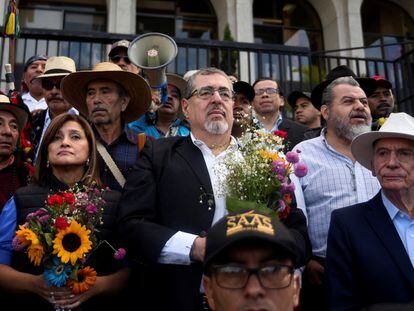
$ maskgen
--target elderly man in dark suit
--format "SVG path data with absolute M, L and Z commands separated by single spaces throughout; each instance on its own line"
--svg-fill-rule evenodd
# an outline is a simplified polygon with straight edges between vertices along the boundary
M 233 93 L 232 84 L 225 73 L 215 68 L 201 69 L 189 79 L 182 102 L 183 111 L 191 126 L 190 137 L 171 137 L 156 141 L 148 140 L 139 160 L 127 180 L 120 207 L 119 222 L 120 231 L 129 242 L 132 252 L 141 257 L 147 264 L 138 276 L 138 280 L 142 280 L 142 287 L 138 290 L 144 297 L 137 302 L 145 310 L 174 310 L 185 311 L 202 310 L 201 279 L 205 248 L 205 232 L 226 213 L 225 197 L 220 192 L 215 168 L 228 153 L 236 152 L 238 147 L 236 140 L 230 135 L 233 121 Z M 296 227 L 292 231 L 300 248 L 306 251 L 308 244 L 305 218 L 298 209 L 292 209 L 290 216 L 285 221 L 288 227 Z
M 373 175 L 377 177 L 381 185 L 381 191 L 369 201 L 333 211 L 328 238 L 326 272 L 331 310 L 357 310 L 375 304 L 377 307 L 368 310 L 414 310 L 414 305 L 402 309 L 401 303 L 414 302 L 414 140 L 414 118 L 404 113 L 392 114 L 378 132 L 367 132 L 356 137 L 352 143 L 352 152 L 357 161 L 372 171 Z M 390 303 L 396 303 L 392 308 Z

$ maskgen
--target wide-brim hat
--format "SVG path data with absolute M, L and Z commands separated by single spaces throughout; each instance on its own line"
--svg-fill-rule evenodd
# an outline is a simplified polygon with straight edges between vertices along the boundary
M 9 98 L 8 96 L 0 94 L 0 111 L 5 111 L 10 113 L 14 115 L 17 121 L 19 130 L 20 131 L 24 128 L 26 124 L 29 117 L 30 112 L 26 105 L 16 104 L 12 103 Z
M 103 62 L 95 65 L 91 70 L 75 72 L 65 77 L 62 81 L 61 88 L 64 99 L 85 116 L 89 116 L 86 100 L 87 86 L 91 81 L 100 79 L 113 81 L 123 87 L 128 95 L 131 99 L 123 114 L 124 121 L 128 123 L 136 120 L 146 112 L 150 106 L 151 100 L 151 91 L 149 86 L 145 79 L 134 73 L 122 70 L 118 65 L 108 62 Z
M 245 95 L 250 102 L 254 100 L 255 94 L 254 88 L 248 83 L 244 81 L 238 81 L 234 83 L 233 84 L 233 89 L 235 93 L 241 93 Z
M 365 93 L 370 93 L 376 86 L 375 79 L 371 78 L 363 78 L 357 77 L 355 73 L 348 67 L 344 65 L 340 65 L 329 72 L 327 76 L 326 80 L 315 86 L 311 94 L 311 99 L 312 103 L 316 109 L 320 109 L 322 105 L 322 96 L 323 92 L 328 85 L 336 79 L 342 77 L 350 76 L 354 78 L 358 82 Z
M 206 244 L 204 264 L 205 269 L 217 258 L 236 243 L 249 240 L 260 241 L 265 241 L 271 243 L 276 248 L 282 251 L 287 258 L 291 258 L 295 265 L 298 264 L 299 250 L 294 238 L 286 227 L 277 218 L 268 216 L 258 211 L 252 210 L 244 212 L 232 213 L 222 218 L 209 229 L 206 238 Z
M 181 97 L 183 97 L 184 93 L 187 83 L 187 81 L 185 80 L 180 76 L 176 74 L 171 73 L 167 73 L 166 75 L 167 79 L 167 84 L 170 84 L 177 88 L 180 92 Z
M 34 78 L 33 80 L 37 79 L 41 79 L 53 77 L 63 77 L 68 75 L 71 73 L 76 72 L 76 66 L 74 60 L 70 58 L 63 56 L 53 56 L 55 57 L 50 57 L 46 62 L 45 66 L 45 70 L 43 74 Z
M 296 102 L 299 98 L 306 98 L 312 101 L 311 98 L 311 93 L 308 92 L 294 91 L 293 92 L 289 94 L 288 99 L 288 104 L 293 108 L 295 108 Z
M 373 145 L 375 141 L 384 138 L 404 138 L 414 141 L 414 118 L 406 113 L 391 113 L 385 122 L 378 131 L 367 132 L 359 135 L 352 140 L 351 149 L 352 153 L 358 162 L 365 167 L 371 170 L 371 164 L 374 154 L 374 150 Z

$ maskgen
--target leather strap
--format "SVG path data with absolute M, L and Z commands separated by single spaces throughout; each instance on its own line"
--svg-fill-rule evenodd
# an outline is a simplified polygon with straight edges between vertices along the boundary
M 97 149 L 99 153 L 115 178 L 116 180 L 122 188 L 124 187 L 126 180 L 122 173 L 119 169 L 114 161 L 104 146 L 103 146 L 101 142 L 97 141 Z

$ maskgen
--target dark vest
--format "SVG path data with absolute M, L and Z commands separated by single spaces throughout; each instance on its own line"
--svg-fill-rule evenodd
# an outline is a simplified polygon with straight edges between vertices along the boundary
M 44 206 L 46 200 L 49 194 L 67 190 L 68 186 L 62 183 L 55 178 L 52 178 L 50 188 L 40 186 L 32 184 L 26 187 L 21 188 L 15 193 L 14 198 L 16 204 L 17 220 L 17 226 L 24 223 L 26 216 Z M 105 239 L 116 248 L 122 246 L 117 234 L 115 225 L 118 202 L 121 194 L 116 191 L 109 191 L 104 194 L 103 198 L 106 203 L 103 215 L 103 224 L 98 227 L 99 232 L 97 234 L 99 240 Z M 113 252 L 111 248 L 103 243 L 89 258 L 87 264 L 93 267 L 98 273 L 98 275 L 106 275 L 114 272 L 122 268 L 122 262 L 113 259 Z M 46 302 L 40 297 L 33 295 L 25 295 L 25 299 L 21 294 L 19 297 L 14 296 L 13 300 L 12 305 L 16 306 L 16 310 L 28 310 L 28 307 L 36 305 L 35 310 L 54 310 L 48 302 Z M 29 261 L 26 254 L 22 252 L 13 252 L 12 265 L 16 270 L 33 274 L 42 274 L 44 270 L 40 267 L 35 267 Z M 96 299 L 93 298 L 86 303 L 82 304 L 82 310 L 97 310 L 102 309 L 96 304 L 108 305 L 108 301 L 114 298 L 104 299 L 101 296 Z

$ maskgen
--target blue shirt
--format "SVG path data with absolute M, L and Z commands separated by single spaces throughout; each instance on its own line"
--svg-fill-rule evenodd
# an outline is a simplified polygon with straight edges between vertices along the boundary
M 3 208 L 2 212 L 0 215 L 0 264 L 10 265 L 12 257 L 12 241 L 15 233 L 16 227 L 16 208 L 13 196 L 8 201 Z
M 294 151 L 300 150 L 300 159 L 308 166 L 308 174 L 302 178 L 298 178 L 292 174 L 292 180 L 295 184 L 296 189 L 295 194 L 297 201 L 297 206 L 302 209 L 308 221 L 308 230 L 314 256 L 325 257 L 328 231 L 331 217 L 331 212 L 336 209 L 367 201 L 377 194 L 380 189 L 379 181 L 373 177 L 371 171 L 367 169 L 357 162 L 354 163 L 351 159 L 340 153 L 330 146 L 325 136 L 326 130 L 324 128 L 320 136 L 309 140 L 304 141 L 295 146 Z
M 279 116 L 273 126 L 271 130 L 270 131 L 266 130 L 262 123 L 260 122 L 258 118 L 254 117 L 254 122 L 257 123 L 258 127 L 263 129 L 270 133 L 277 131 L 279 128 L 279 127 L 283 120 L 282 114 L 280 113 L 279 112 Z
M 385 207 L 398 233 L 405 248 L 414 268 L 414 220 L 406 214 L 400 210 L 385 196 L 383 192 L 381 192 L 382 199 Z

